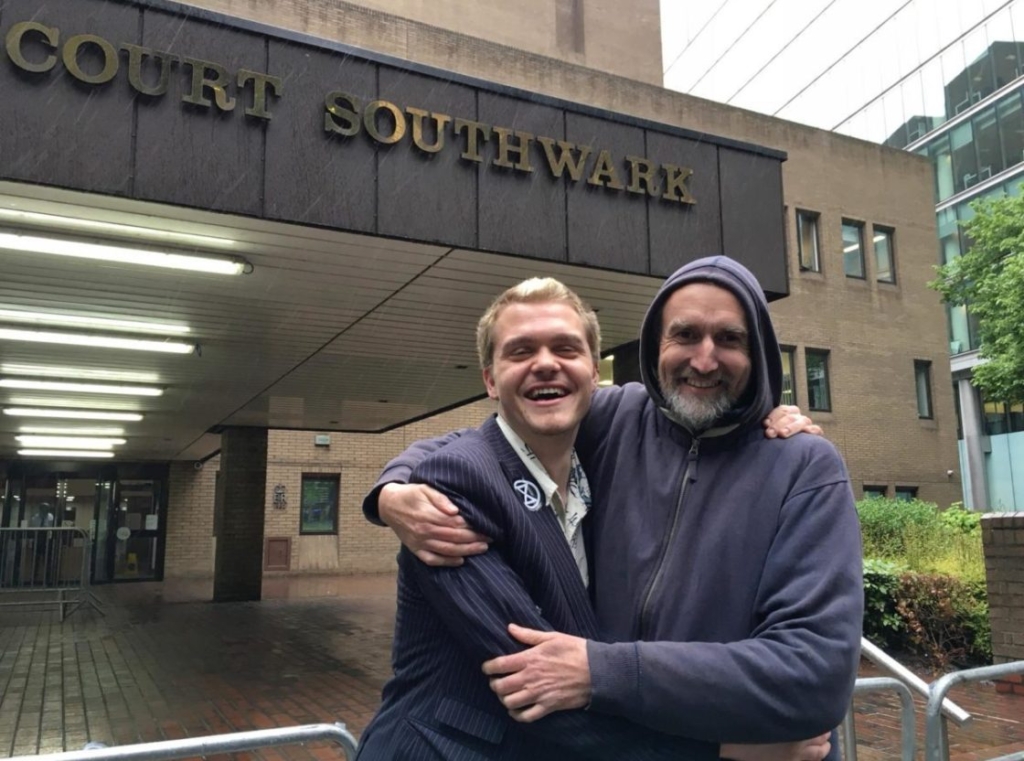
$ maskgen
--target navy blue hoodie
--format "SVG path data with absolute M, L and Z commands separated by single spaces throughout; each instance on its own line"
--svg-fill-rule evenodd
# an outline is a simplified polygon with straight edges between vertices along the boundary
M 612 714 L 661 730 L 708 742 L 696 758 L 717 758 L 718 742 L 774 742 L 809 738 L 837 726 L 848 708 L 857 669 L 863 609 L 859 528 L 847 472 L 833 445 L 822 437 L 803 435 L 784 441 L 764 438 L 761 421 L 780 399 L 782 372 L 778 345 L 761 288 L 749 270 L 723 256 L 688 263 L 667 280 L 650 307 L 641 330 L 640 361 L 645 387 L 632 383 L 598 393 L 577 439 L 577 450 L 590 478 L 593 496 L 591 582 L 603 642 L 589 642 L 588 650 L 594 693 L 591 709 Z M 656 378 L 662 307 L 671 293 L 692 282 L 709 282 L 732 291 L 746 312 L 751 364 L 750 384 L 739 406 L 723 424 L 697 437 L 670 418 Z

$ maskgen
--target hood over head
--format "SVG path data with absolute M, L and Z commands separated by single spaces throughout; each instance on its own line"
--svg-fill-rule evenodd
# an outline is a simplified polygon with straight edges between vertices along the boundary
M 660 388 L 658 369 L 663 306 L 670 295 L 680 288 L 691 283 L 704 282 L 725 288 L 734 294 L 745 311 L 749 336 L 751 371 L 748 389 L 724 422 L 730 425 L 745 425 L 760 421 L 780 402 L 782 387 L 782 368 L 780 351 L 762 288 L 752 273 L 741 264 L 725 256 L 713 256 L 696 260 L 680 268 L 665 281 L 646 313 L 641 329 L 639 351 L 641 376 L 650 396 L 661 409 L 666 410 L 668 406 Z

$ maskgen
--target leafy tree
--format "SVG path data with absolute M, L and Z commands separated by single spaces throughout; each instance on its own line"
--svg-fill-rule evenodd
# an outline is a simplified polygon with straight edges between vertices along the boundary
M 1008 196 L 997 199 L 977 201 L 972 206 L 976 215 L 962 226 L 971 243 L 969 252 L 938 268 L 939 279 L 929 284 L 942 295 L 944 301 L 954 305 L 967 304 L 980 323 L 979 355 L 988 360 L 974 369 L 974 383 L 985 391 L 987 397 L 1013 403 L 1024 401 L 1024 196 Z

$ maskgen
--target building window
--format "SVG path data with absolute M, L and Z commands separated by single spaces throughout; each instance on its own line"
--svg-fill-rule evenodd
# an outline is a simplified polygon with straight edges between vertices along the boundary
M 796 214 L 797 226 L 797 237 L 800 271 L 821 272 L 819 250 L 819 215 L 813 212 L 798 210 Z
M 918 487 L 914 486 L 895 486 L 895 499 L 902 501 L 911 501 L 917 498 L 918 491 Z
M 844 272 L 847 277 L 865 279 L 865 271 L 863 237 L 863 227 L 860 223 L 844 220 L 842 224 L 842 237 Z
M 915 360 L 914 365 L 916 392 L 918 417 L 922 419 L 930 419 L 934 417 L 932 401 L 931 384 L 931 361 Z
M 1024 404 L 1018 403 L 1010 404 L 989 401 L 982 396 L 982 406 L 984 421 L 984 430 L 986 435 L 994 436 L 1024 431 Z
M 1012 433 L 1024 431 L 1024 403 L 1015 403 L 1008 406 L 1008 411 L 1009 431 Z
M 893 230 L 880 227 L 873 227 L 873 242 L 876 270 L 876 278 L 879 282 L 890 283 L 896 283 L 893 240 Z
M 795 368 L 795 349 L 791 347 L 781 347 L 781 353 L 783 380 L 781 398 L 781 404 L 797 405 L 797 399 L 794 368 Z
M 829 351 L 808 349 L 805 353 L 808 391 L 808 409 L 816 411 L 831 411 L 831 404 L 828 368 Z
M 972 125 L 969 121 L 960 124 L 950 131 L 950 135 L 953 169 L 955 192 L 960 193 L 978 183 L 979 179 L 979 171 L 977 158 L 974 147 L 974 138 Z
M 1024 153 L 1024 116 L 1022 112 L 1020 91 L 1000 99 L 997 109 L 997 113 L 1000 130 L 1002 152 L 1002 162 L 1007 168 L 1019 164 Z
M 884 485 L 863 485 L 863 498 L 883 498 L 887 497 L 888 491 L 888 487 Z
M 340 480 L 340 474 L 302 474 L 300 518 L 300 534 L 338 534 L 338 503 Z
M 982 405 L 985 435 L 992 436 L 1004 434 L 1009 432 L 1008 422 L 1006 412 L 1006 405 L 1000 402 L 993 402 L 986 400 L 982 395 Z

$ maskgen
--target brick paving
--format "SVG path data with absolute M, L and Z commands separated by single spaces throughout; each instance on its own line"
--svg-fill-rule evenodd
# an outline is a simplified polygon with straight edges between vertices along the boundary
M 23 613 L 0 607 L 0 758 L 78 749 L 90 740 L 123 744 L 280 726 L 343 720 L 358 737 L 376 708 L 382 684 L 390 673 L 390 642 L 395 607 L 393 575 L 265 582 L 263 602 L 224 604 L 194 601 L 209 598 L 209 585 L 135 584 L 100 588 L 106 617 L 82 608 L 60 625 L 52 613 Z M 950 727 L 951 761 L 980 761 L 1024 750 L 1024 696 L 999 694 L 991 684 L 956 687 L 950 696 L 976 717 L 969 728 Z M 899 758 L 899 702 L 894 696 L 884 694 L 859 697 L 854 706 L 860 761 Z M 312 744 L 239 755 L 270 761 L 330 761 L 343 755 L 331 746 Z M 918 736 L 923 739 L 923 700 L 918 703 Z M 861 673 L 875 677 L 879 673 L 868 664 Z

